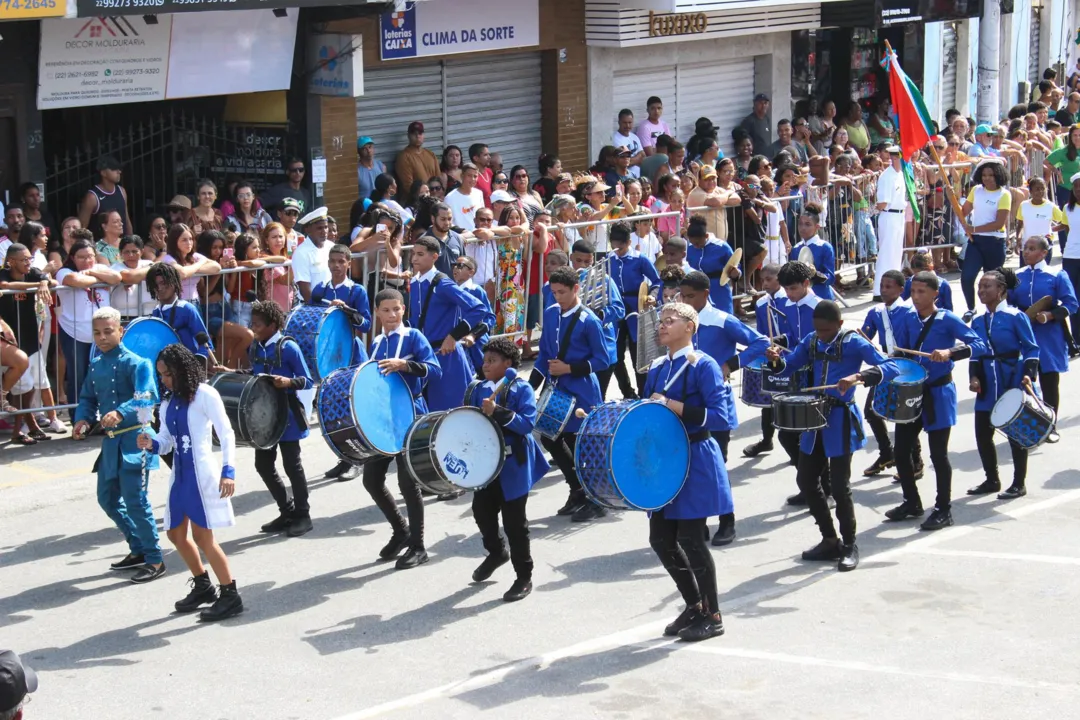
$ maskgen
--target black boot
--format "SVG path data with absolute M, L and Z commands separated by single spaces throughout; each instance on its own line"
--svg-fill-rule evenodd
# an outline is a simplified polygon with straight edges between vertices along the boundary
M 788 505 L 800 507 L 804 507 L 808 504 L 804 494 L 800 490 L 800 492 L 787 498 L 785 502 Z
M 389 542 L 380 550 L 379 555 L 380 559 L 385 560 L 390 560 L 395 558 L 408 546 L 409 538 L 409 532 L 407 527 L 403 530 L 394 532 Z
M 503 596 L 504 602 L 515 602 L 523 599 L 531 593 L 533 586 L 530 575 L 518 575 L 511 587 Z
M 294 511 L 287 533 L 288 537 L 299 537 L 309 532 L 314 528 L 308 512 L 300 512 Z
M 339 478 L 347 471 L 354 466 L 350 463 L 343 460 L 337 463 L 334 467 L 325 473 L 325 478 Z
M 208 572 L 204 571 L 201 575 L 194 576 L 187 582 L 193 587 L 185 598 L 175 603 L 175 610 L 179 613 L 186 613 L 196 611 L 201 605 L 213 603 L 218 599 L 217 591 L 210 579 Z
M 764 453 L 774 450 L 772 441 L 768 441 L 763 439 L 743 449 L 743 453 L 744 457 L 752 458 Z
M 864 477 L 872 477 L 882 474 L 886 470 L 894 466 L 895 462 L 891 454 L 882 453 L 872 465 L 866 468 L 863 472 Z
M 1000 481 L 987 479 L 983 481 L 980 485 L 974 487 L 967 490 L 967 495 L 981 495 L 999 492 L 1001 490 Z
M 572 522 L 585 522 L 604 517 L 607 513 L 606 509 L 590 501 L 586 501 L 579 509 L 572 514 L 571 519 Z
M 840 544 L 840 557 L 838 561 L 838 571 L 843 572 L 853 571 L 858 566 L 860 557 L 858 547 L 853 541 L 851 544 L 843 543 Z
M 220 595 L 212 607 L 200 611 L 200 621 L 219 621 L 239 615 L 244 609 L 242 600 L 236 588 L 235 579 L 232 583 L 220 586 Z
M 274 520 L 261 526 L 260 530 L 264 533 L 276 533 L 288 530 L 292 522 L 291 511 L 282 511 L 280 515 Z
M 483 582 L 490 578 L 497 568 L 509 562 L 510 558 L 509 554 L 504 548 L 500 552 L 490 553 L 474 571 L 471 578 L 475 582 Z
M 584 491 L 580 490 L 571 490 L 565 504 L 557 510 L 557 515 L 562 516 L 572 515 L 580 509 L 587 501 Z
M 735 517 L 733 512 L 728 514 L 719 516 L 719 525 L 716 533 L 712 539 L 711 545 L 719 547 L 730 545 L 736 538 Z

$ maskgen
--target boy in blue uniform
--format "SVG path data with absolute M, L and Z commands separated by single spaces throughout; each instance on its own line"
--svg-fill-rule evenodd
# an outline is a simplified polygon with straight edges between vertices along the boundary
M 603 334 L 609 360 L 608 367 L 595 371 L 600 387 L 601 400 L 606 399 L 607 391 L 616 367 L 618 357 L 618 329 L 625 316 L 625 308 L 622 296 L 610 275 L 607 278 L 607 291 L 608 303 L 600 312 L 596 313 L 602 324 Z M 596 256 L 595 247 L 590 241 L 578 240 L 573 245 L 571 258 L 573 269 L 578 272 L 579 279 L 583 281 L 588 268 L 592 266 Z M 555 303 L 554 297 L 549 284 L 545 286 L 545 309 Z M 560 266 L 556 260 L 548 264 L 547 271 L 549 276 L 554 268 Z M 630 387 L 630 394 L 623 393 L 625 399 L 634 399 L 638 397 Z M 553 251 L 548 258 L 549 262 L 558 251 Z
M 636 372 L 638 328 L 638 299 L 639 289 L 643 281 L 647 281 L 651 290 L 659 284 L 659 276 L 651 260 L 630 249 L 632 230 L 628 222 L 622 221 L 611 225 L 609 233 L 609 240 L 612 251 L 608 256 L 609 274 L 625 307 L 625 318 L 618 324 L 617 345 L 614 372 L 624 398 L 636 397 L 624 361 L 626 350 L 630 350 L 631 368 L 634 372 L 638 392 L 644 386 L 645 374 Z
M 497 479 L 486 487 L 474 492 L 472 505 L 473 517 L 480 531 L 487 556 L 471 577 L 474 582 L 486 581 L 498 567 L 511 560 L 517 579 L 504 595 L 504 601 L 510 602 L 523 599 L 531 593 L 533 562 L 531 555 L 526 507 L 529 492 L 534 483 L 548 472 L 549 466 L 532 432 L 536 416 L 535 398 L 533 388 L 515 373 L 520 364 L 520 351 L 509 338 L 494 338 L 484 348 L 483 381 L 475 381 L 469 397 L 469 404 L 480 409 L 502 427 L 505 440 L 510 452 Z M 498 518 L 501 511 L 509 549 L 509 554 L 498 529 Z
M 911 299 L 911 285 L 914 274 L 922 272 L 929 272 L 934 273 L 935 267 L 932 254 L 928 250 L 920 249 L 910 258 L 910 266 L 913 276 L 906 279 L 901 297 L 905 300 Z M 951 286 L 944 277 L 937 275 L 939 285 L 939 291 L 936 306 L 941 309 L 953 312 L 954 308 Z
M 771 344 L 786 344 L 786 316 L 780 309 L 786 302 L 786 295 L 778 280 L 780 266 L 773 263 L 763 265 L 759 272 L 759 281 L 765 294 L 755 302 L 755 319 L 757 332 L 768 338 Z M 773 439 L 775 432 L 771 407 L 761 409 L 760 419 L 762 434 L 762 439 L 744 448 L 743 453 L 744 457 L 752 458 L 773 450 Z M 797 459 L 797 436 L 785 448 L 791 447 L 789 457 L 794 465 Z
M 692 341 L 697 329 L 697 313 L 686 303 L 674 302 L 664 306 L 661 312 L 660 341 L 668 350 L 668 354 L 656 360 L 649 370 L 644 389 L 650 399 L 662 402 L 683 420 L 690 443 L 690 460 L 688 476 L 678 494 L 668 505 L 650 514 L 649 539 L 651 546 L 674 581 L 687 607 L 663 632 L 668 636 L 678 636 L 685 641 L 701 641 L 724 633 L 719 607 L 715 565 L 707 541 L 707 518 L 730 512 L 732 505 L 731 491 L 723 457 L 712 432 L 718 429 L 725 411 L 723 374 L 717 361 L 705 354 L 694 352 Z
M 148 269 L 145 282 L 151 297 L 158 301 L 158 306 L 152 311 L 152 317 L 164 320 L 178 335 L 182 344 L 205 361 L 214 349 L 202 317 L 196 306 L 180 298 L 182 291 L 181 278 L 174 265 L 163 263 L 156 263 Z M 199 343 L 199 336 L 206 334 L 205 342 Z
M 545 309 L 538 356 L 529 382 L 535 390 L 546 381 L 573 397 L 577 407 L 587 412 L 602 401 L 595 370 L 609 366 L 609 355 L 605 344 L 601 322 L 593 312 L 582 305 L 579 299 L 580 286 L 577 273 L 569 268 L 559 268 L 548 277 L 556 303 Z M 588 501 L 575 469 L 574 458 L 575 436 L 583 420 L 572 413 L 563 431 L 556 439 L 544 437 L 541 441 L 563 474 L 570 489 L 568 500 L 558 511 L 558 515 L 570 515 L 573 521 L 584 521 L 604 516 L 607 511 Z
M 721 366 L 722 374 L 720 387 L 721 401 L 720 417 L 710 423 L 713 437 L 719 445 L 723 459 L 726 464 L 731 432 L 739 426 L 734 393 L 729 381 L 730 376 L 745 364 L 762 357 L 771 343 L 768 339 L 733 316 L 709 304 L 710 283 L 708 277 L 699 271 L 690 271 L 679 284 L 682 300 L 697 312 L 697 331 L 694 336 L 694 347 L 709 356 Z M 735 519 L 733 507 L 719 516 L 720 524 L 712 543 L 718 547 L 729 544 L 735 540 Z M 744 347 L 743 352 L 737 352 L 738 345 Z
M 97 477 L 97 492 L 99 505 L 122 532 L 131 550 L 126 557 L 110 566 L 114 570 L 138 569 L 131 581 L 139 584 L 152 581 L 165 573 L 155 518 L 147 496 L 144 480 L 143 453 L 138 447 L 138 431 L 142 426 L 137 411 L 142 404 L 152 405 L 158 401 L 154 370 L 150 361 L 139 357 L 121 345 L 122 330 L 120 313 L 115 308 L 100 308 L 92 317 L 93 339 L 100 354 L 90 365 L 78 398 L 72 438 L 81 441 L 101 413 L 100 423 L 106 434 L 94 466 Z M 146 471 L 158 466 L 156 455 L 147 460 Z M 135 402 L 136 393 L 140 394 L 142 403 Z
M 350 250 L 346 245 L 337 244 L 331 248 L 328 258 L 328 267 L 332 276 L 329 281 L 316 284 L 311 293 L 311 305 L 325 304 L 342 308 L 349 314 L 354 334 L 352 364 L 357 365 L 367 361 L 368 357 L 362 336 L 372 328 L 367 291 L 362 284 L 355 283 L 347 276 L 351 261 Z M 359 468 L 342 460 L 324 476 L 345 481 L 355 479 L 359 473 Z
M 987 311 L 972 320 L 972 326 L 989 351 L 980 358 L 973 358 L 969 364 L 970 390 L 976 394 L 975 413 L 975 432 L 978 451 L 986 478 L 981 484 L 968 490 L 969 496 L 999 492 L 1001 488 L 991 415 L 994 405 L 1007 390 L 1021 388 L 1031 391 L 1039 373 L 1041 350 L 1027 315 L 1006 302 L 1007 292 L 1017 289 L 1018 281 L 1012 270 L 995 270 L 984 273 L 979 281 L 978 296 Z M 1014 469 L 1014 478 L 1011 486 L 997 495 L 999 499 L 1014 499 L 1026 495 L 1027 449 L 1010 440 Z
M 834 299 L 832 287 L 835 280 L 836 259 L 834 250 L 831 244 L 819 236 L 822 208 L 814 203 L 808 203 L 802 210 L 797 222 L 797 231 L 800 239 L 791 249 L 789 256 L 798 261 L 801 250 L 808 247 L 813 255 L 815 272 L 813 280 L 813 292 L 823 299 Z
M 936 307 L 935 302 L 938 292 L 938 278 L 934 273 L 925 271 L 914 275 L 911 289 L 914 311 L 903 315 L 895 329 L 900 347 L 918 352 L 930 353 L 932 357 L 912 356 L 928 373 L 923 392 L 921 416 L 913 422 L 896 424 L 896 460 L 905 502 L 885 513 L 887 519 L 895 521 L 922 516 L 923 508 L 916 482 L 913 458 L 921 430 L 926 432 L 937 482 L 937 494 L 934 511 L 920 527 L 924 530 L 938 530 L 953 524 L 951 512 L 952 469 L 948 455 L 949 436 L 957 418 L 957 393 L 952 374 L 955 361 L 985 355 L 985 344 L 972 329 L 953 313 Z M 884 276 L 880 290 L 885 291 Z
M 424 386 L 441 378 L 442 369 L 429 342 L 418 329 L 406 327 L 403 323 L 405 309 L 403 296 L 396 289 L 386 288 L 376 295 L 376 314 L 383 331 L 373 339 L 370 355 L 383 373 L 397 372 L 410 389 L 417 418 L 429 412 L 423 393 Z M 393 458 L 397 464 L 398 487 L 406 504 L 408 523 L 402 516 L 385 485 L 387 471 L 392 458 L 380 456 L 367 461 L 363 467 L 363 485 L 392 527 L 393 533 L 389 543 L 380 550 L 379 557 L 384 560 L 397 559 L 397 569 L 410 569 L 428 561 L 424 540 L 424 508 L 421 490 L 399 454 Z M 407 548 L 406 554 L 398 557 Z
M 425 385 L 425 395 L 430 411 L 448 410 L 462 405 L 465 390 L 475 375 L 467 351 L 477 338 L 487 333 L 488 327 L 484 321 L 486 312 L 482 303 L 435 268 L 440 252 L 439 242 L 431 237 L 421 237 L 414 244 L 411 258 L 414 275 L 410 287 L 409 325 L 423 333 L 436 352 L 442 371 L 441 381 Z
M 453 278 L 456 284 L 479 301 L 485 307 L 484 323 L 490 329 L 495 327 L 496 319 L 487 292 L 472 279 L 477 270 L 476 261 L 471 257 L 464 255 L 456 259 L 452 268 Z M 482 375 L 484 356 L 482 349 L 488 340 L 488 334 L 484 333 L 468 349 L 468 354 L 477 375 Z
M 686 252 L 686 262 L 692 269 L 701 271 L 709 277 L 711 282 L 711 302 L 725 312 L 734 313 L 733 297 L 730 281 L 727 285 L 720 282 L 723 269 L 735 253 L 725 239 L 709 236 L 706 219 L 698 214 L 690 218 L 686 234 L 689 245 Z M 733 268 L 729 275 L 730 280 L 737 280 L 740 276 L 739 268 Z
M 310 518 L 309 493 L 305 472 L 302 465 L 300 441 L 309 435 L 306 415 L 296 391 L 309 389 L 314 385 L 299 345 L 292 339 L 282 335 L 286 319 L 282 310 L 273 300 L 252 303 L 251 327 L 256 339 L 249 348 L 252 374 L 269 374 L 276 388 L 286 390 L 288 401 L 288 421 L 279 443 L 269 449 L 255 449 L 255 468 L 278 506 L 280 517 L 260 527 L 266 533 L 286 532 L 290 537 L 297 537 L 310 532 L 313 526 Z M 281 451 L 283 466 L 292 488 L 291 500 L 276 467 L 279 446 Z
M 853 331 L 841 332 L 843 321 L 839 307 L 834 301 L 820 300 L 813 314 L 815 332 L 805 337 L 787 358 L 782 358 L 780 349 L 774 346 L 767 351 L 770 361 L 782 364 L 781 374 L 787 375 L 804 366 L 809 366 L 811 387 L 832 386 L 823 393 L 829 400 L 827 425 L 822 429 L 801 433 L 797 483 L 820 530 L 822 539 L 815 547 L 802 553 L 803 560 L 838 561 L 838 571 L 852 571 L 858 566 L 859 552 L 855 541 L 856 523 L 850 485 L 852 453 L 865 445 L 860 408 L 854 399 L 855 385 L 862 383 L 869 386 L 894 378 L 899 373 L 896 364 L 878 351 L 870 342 Z M 820 480 L 821 472 L 826 463 L 841 533 L 838 537 Z M 864 364 L 872 366 L 862 370 Z

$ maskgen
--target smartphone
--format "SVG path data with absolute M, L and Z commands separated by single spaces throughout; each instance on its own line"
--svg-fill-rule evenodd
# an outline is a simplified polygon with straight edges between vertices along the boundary
M 382 223 L 378 223 L 375 228 L 376 232 L 386 232 L 388 231 L 388 227 L 386 224 Z
M 230 247 L 224 248 L 222 256 L 231 258 L 234 257 L 234 248 L 228 248 Z

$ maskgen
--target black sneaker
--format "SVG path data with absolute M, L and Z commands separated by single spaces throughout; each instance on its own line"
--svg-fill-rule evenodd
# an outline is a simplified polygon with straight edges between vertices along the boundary
M 397 561 L 396 565 L 396 569 L 410 569 L 426 563 L 430 560 L 425 548 L 409 548 L 405 555 L 401 556 Z
M 505 549 L 499 554 L 489 554 L 476 569 L 472 575 L 473 582 L 482 582 L 488 580 L 497 568 L 509 562 L 510 556 Z
M 444 502 L 456 499 L 464 495 L 466 491 L 462 489 L 458 489 L 445 493 L 439 494 L 436 499 L 439 502 Z
M 695 606 L 687 606 L 682 612 L 674 621 L 666 626 L 663 633 L 665 636 L 672 637 L 678 636 L 680 631 L 692 625 L 701 616 L 701 612 L 699 608 Z
M 812 561 L 832 561 L 841 558 L 841 547 L 842 543 L 836 538 L 824 539 L 811 549 L 802 552 L 801 556 L 803 560 Z
M 272 521 L 261 526 L 260 531 L 264 533 L 276 533 L 288 530 L 292 522 L 291 514 L 286 513 L 282 513 L 279 517 Z
M 752 458 L 764 453 L 771 452 L 774 448 L 772 441 L 761 440 L 743 449 L 743 453 L 744 457 Z
M 383 560 L 390 560 L 395 558 L 408 546 L 409 534 L 407 529 L 401 533 L 395 532 L 388 543 L 379 551 L 379 557 Z
M 966 324 L 970 324 L 975 316 L 975 310 L 969 310 L 964 313 L 962 317 L 962 321 Z
M 573 491 L 572 489 L 565 504 L 557 510 L 557 515 L 562 516 L 572 515 L 578 511 L 583 505 L 587 503 L 587 499 L 582 491 Z
M 997 497 L 1000 500 L 1007 500 L 1016 499 L 1027 495 L 1026 487 L 1022 485 L 1016 485 L 1012 485 L 1004 491 L 999 493 Z
M 971 488 L 966 491 L 967 495 L 982 495 L 996 493 L 1001 490 L 1000 481 L 985 480 L 979 485 Z
M 808 505 L 805 495 L 801 492 L 788 497 L 785 502 L 788 505 L 803 507 Z
M 857 545 L 854 543 L 849 544 L 841 543 L 839 547 L 840 551 L 840 555 L 837 568 L 839 572 L 847 572 L 852 571 L 858 567 L 860 556 Z
M 360 469 L 358 466 L 350 465 L 348 469 L 347 469 L 338 476 L 338 481 L 341 482 L 350 481 L 356 479 L 360 474 Z
M 137 569 L 145 565 L 145 560 L 143 555 L 139 554 L 130 553 L 123 559 L 110 565 L 110 569 L 114 571 Z
M 607 513 L 604 508 L 592 502 L 586 501 L 571 517 L 571 522 L 585 522 L 604 517 Z
M 186 613 L 196 611 L 201 605 L 213 603 L 218 599 L 217 591 L 210 579 L 208 571 L 203 574 L 189 578 L 188 583 L 192 588 L 188 595 L 183 599 L 174 603 L 175 610 L 179 613 Z
M 206 622 L 218 621 L 233 617 L 242 613 L 244 608 L 242 600 L 236 588 L 235 579 L 231 584 L 220 586 L 220 595 L 212 607 L 200 611 L 200 620 Z
M 304 516 L 293 516 L 286 534 L 290 537 L 299 537 L 309 532 L 314 528 L 310 517 L 305 514 Z
M 905 501 L 900 505 L 885 512 L 884 514 L 887 519 L 891 521 L 901 521 L 910 518 L 921 517 L 925 511 L 921 506 L 907 501 Z
M 137 584 L 143 584 L 148 583 L 164 575 L 166 571 L 164 563 L 157 564 L 157 566 L 146 564 L 131 578 L 131 582 Z
M 935 508 L 928 519 L 920 525 L 921 529 L 925 531 L 932 531 L 939 530 L 954 524 L 950 509 L 943 509 Z
M 325 478 L 339 478 L 347 471 L 354 466 L 352 464 L 342 460 L 337 463 L 334 467 L 325 473 Z
M 681 640 L 688 642 L 697 642 L 701 641 L 724 634 L 724 627 L 719 612 L 714 616 L 702 614 L 697 618 L 693 624 L 679 631 L 678 635 Z
M 880 455 L 874 463 L 863 471 L 863 477 L 871 477 L 879 475 L 883 473 L 888 469 L 895 466 L 895 460 L 890 456 Z
M 504 602 L 515 602 L 523 599 L 532 593 L 533 586 L 531 578 L 519 576 L 512 585 L 510 589 L 503 595 Z
M 729 545 L 736 539 L 735 518 L 734 513 L 730 513 L 719 517 L 719 525 L 716 533 L 713 537 L 711 543 L 714 546 L 721 547 Z

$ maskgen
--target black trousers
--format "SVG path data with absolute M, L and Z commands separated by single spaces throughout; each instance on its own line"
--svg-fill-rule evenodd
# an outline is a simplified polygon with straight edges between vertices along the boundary
M 635 367 L 637 344 L 631 339 L 626 319 L 619 321 L 617 332 L 617 358 L 614 367 L 614 371 L 622 396 L 628 399 L 637 397 L 644 385 L 645 375 L 634 373 L 637 391 L 631 386 L 630 376 Z M 625 364 L 625 354 L 628 348 L 630 353 L 630 371 Z
M 615 370 L 615 364 L 603 370 L 595 372 L 600 388 L 602 401 L 606 400 L 608 387 L 609 387 L 612 376 Z
M 977 447 L 986 477 L 990 481 L 1000 483 L 996 448 L 994 442 L 994 429 L 990 421 L 991 411 L 977 411 L 975 413 L 975 431 Z M 1028 450 L 1010 440 L 1009 444 L 1011 449 L 1014 469 L 1014 477 L 1013 484 L 1020 487 L 1025 487 L 1028 457 Z
M 556 465 L 563 474 L 566 481 L 572 492 L 582 492 L 582 487 L 575 468 L 574 455 L 576 440 L 576 434 L 563 432 L 555 440 L 545 437 L 541 437 L 541 443 L 551 456 Z
M 905 501 L 923 507 L 915 478 L 916 464 L 915 457 L 921 444 L 919 437 L 923 429 L 923 422 L 921 417 L 913 423 L 896 424 L 896 453 L 895 458 Z M 931 462 L 933 463 L 937 485 L 935 507 L 941 510 L 948 510 L 951 506 L 952 484 L 952 469 L 948 454 L 948 445 L 952 428 L 948 427 L 927 432 Z
M 255 449 L 255 468 L 283 514 L 292 513 L 300 517 L 310 517 L 309 492 L 305 473 L 301 460 L 300 441 L 280 441 L 277 446 L 263 450 Z M 281 453 L 284 470 L 292 489 L 292 499 L 290 500 L 285 485 L 276 468 L 276 464 L 279 447 Z
M 395 534 L 409 533 L 409 546 L 418 549 L 424 548 L 424 506 L 420 487 L 408 471 L 402 456 L 398 455 L 393 458 L 387 457 L 380 457 L 370 460 L 363 465 L 362 483 L 364 487 L 390 524 Z M 392 459 L 396 461 L 398 486 L 405 503 L 408 516 L 408 524 L 399 511 L 393 498 L 386 486 L 386 474 Z
M 856 524 L 850 486 L 851 454 L 826 458 L 822 433 L 818 431 L 814 447 L 811 453 L 800 452 L 798 464 L 797 481 L 799 489 L 807 499 L 808 508 L 818 526 L 823 538 L 832 539 L 838 537 L 826 499 L 821 479 L 823 469 L 827 467 L 832 496 L 836 504 L 836 514 L 840 529 L 840 536 L 847 545 L 855 542 Z
M 533 567 L 526 510 L 528 494 L 509 501 L 505 499 L 500 480 L 496 479 L 493 483 L 473 494 L 472 509 L 474 519 L 481 534 L 483 545 L 489 555 L 501 555 L 506 549 L 499 531 L 499 514 L 502 513 L 503 526 L 509 546 L 511 562 L 519 578 L 531 579 Z
M 797 465 L 799 451 L 798 447 L 799 441 L 799 433 L 782 430 L 778 432 L 778 438 L 782 447 L 788 455 L 791 465 Z M 773 413 L 771 408 L 763 408 L 761 412 L 761 426 L 763 439 L 767 442 L 771 443 L 777 432 L 773 422 Z
M 664 517 L 664 509 L 651 513 L 649 524 L 649 543 L 674 581 L 687 606 L 701 605 L 704 611 L 710 614 L 719 612 L 716 570 L 712 555 L 706 540 L 706 519 L 670 520 Z
M 1060 374 L 1056 372 L 1039 372 L 1039 383 L 1042 391 L 1043 399 L 1057 412 L 1059 408 L 1060 396 Z
M 867 397 L 864 407 L 864 418 L 871 429 L 878 446 L 880 455 L 889 458 L 894 457 L 894 449 L 885 420 L 873 410 L 873 400 L 874 392 L 872 388 Z M 899 433 L 899 424 L 897 430 Z
M 712 431 L 711 435 L 716 441 L 719 444 L 723 460 L 726 464 L 728 456 L 728 450 L 730 442 L 730 430 L 724 430 L 722 431 Z

